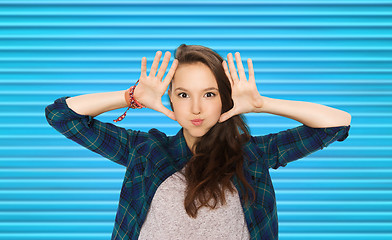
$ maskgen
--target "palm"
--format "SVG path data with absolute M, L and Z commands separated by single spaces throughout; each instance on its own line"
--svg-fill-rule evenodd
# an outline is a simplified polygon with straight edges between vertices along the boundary
M 233 108 L 227 112 L 222 115 L 220 121 L 222 122 L 226 120 L 235 115 L 245 113 L 254 112 L 257 108 L 261 108 L 263 105 L 263 99 L 258 92 L 255 81 L 254 72 L 252 63 L 251 59 L 248 59 L 249 77 L 249 82 L 247 79 L 245 73 L 239 53 L 235 54 L 237 65 L 239 72 L 239 78 L 236 70 L 233 59 L 231 52 L 228 56 L 229 68 L 224 60 L 223 67 L 228 78 L 231 84 L 232 90 L 232 97 L 234 104 Z
M 141 69 L 141 73 L 138 86 L 135 89 L 134 96 L 136 100 L 146 107 L 150 108 L 163 113 L 175 121 L 174 113 L 165 107 L 162 103 L 162 97 L 166 91 L 171 80 L 174 74 L 176 68 L 179 62 L 175 59 L 168 73 L 163 81 L 162 80 L 163 76 L 166 71 L 170 58 L 170 52 L 166 52 L 164 58 L 160 67 L 157 75 L 158 66 L 162 53 L 158 51 L 154 59 L 149 75 L 147 76 L 146 69 L 147 71 L 147 60 L 143 56 Z

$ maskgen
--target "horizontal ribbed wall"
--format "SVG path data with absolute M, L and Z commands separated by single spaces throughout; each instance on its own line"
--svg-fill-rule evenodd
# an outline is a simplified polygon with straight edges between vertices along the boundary
M 146 56 L 150 67 L 156 51 L 172 51 L 182 43 L 205 45 L 215 50 L 225 58 L 229 52 L 239 51 L 243 59 L 252 58 L 258 87 L 261 94 L 273 98 L 313 102 L 326 105 L 349 112 L 353 116 L 349 138 L 277 170 L 271 170 L 271 176 L 276 190 L 279 224 L 279 239 L 286 240 L 313 239 L 334 240 L 338 239 L 381 240 L 392 239 L 392 50 L 392 1 L 206 1 L 100 1 L 96 0 L 54 1 L 0 1 L 0 239 L 14 240 L 37 239 L 92 239 L 97 240 L 110 239 L 125 169 L 67 139 L 49 126 L 44 115 L 44 108 L 59 97 L 122 90 L 130 87 L 139 76 L 141 58 Z M 172 136 L 179 130 L 179 125 L 162 114 L 148 109 L 130 111 L 119 126 L 146 131 L 154 126 Z M 262 135 L 298 126 L 300 122 L 270 114 L 246 114 L 253 135 Z M 101 114 L 97 119 L 110 123 L 126 110 L 121 109 Z M 163 100 L 167 107 L 167 95 Z

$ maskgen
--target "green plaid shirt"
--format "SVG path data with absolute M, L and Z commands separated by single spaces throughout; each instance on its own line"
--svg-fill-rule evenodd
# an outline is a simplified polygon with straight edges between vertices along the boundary
M 136 131 L 122 128 L 110 123 L 104 123 L 90 116 L 77 114 L 68 107 L 65 101 L 66 97 L 61 97 L 45 108 L 46 118 L 49 124 L 63 135 L 92 151 L 126 167 L 126 171 L 111 239 L 138 239 L 141 228 L 146 218 L 152 199 L 159 185 L 167 178 L 184 167 L 192 155 L 186 143 L 181 129 L 175 136 L 167 136 L 156 129 L 152 129 L 148 132 Z M 278 239 L 278 223 L 275 193 L 269 173 L 270 168 L 276 169 L 285 166 L 290 162 L 304 157 L 316 151 L 326 147 L 335 141 L 342 141 L 347 138 L 350 126 L 344 126 L 324 128 L 312 128 L 304 125 L 287 130 L 262 136 L 254 136 L 244 147 L 244 173 L 247 180 L 256 191 L 256 200 L 254 204 L 247 205 L 242 201 L 243 192 L 236 177 L 232 179 L 239 193 L 247 225 L 252 240 L 261 239 Z

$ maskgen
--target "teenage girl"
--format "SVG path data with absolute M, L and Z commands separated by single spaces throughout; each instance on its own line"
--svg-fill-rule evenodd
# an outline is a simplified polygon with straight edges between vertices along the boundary
M 47 122 L 68 138 L 114 162 L 123 165 L 126 169 L 112 235 L 113 239 L 278 239 L 278 221 L 275 194 L 269 173 L 270 168 L 276 169 L 326 147 L 335 141 L 344 141 L 348 136 L 352 116 L 344 111 L 315 103 L 275 99 L 260 95 L 256 85 L 252 60 L 247 60 L 249 75 L 247 79 L 239 52 L 235 53 L 236 68 L 232 53 L 227 54 L 227 62 L 213 50 L 204 46 L 183 44 L 175 50 L 175 58 L 165 78 L 163 78 L 170 61 L 170 52 L 166 52 L 158 70 L 162 52 L 158 50 L 148 75 L 146 57 L 141 60 L 141 73 L 138 84 L 126 90 L 59 98 L 45 109 Z M 179 123 L 182 128 L 175 136 L 168 136 L 154 128 L 147 132 L 122 128 L 110 123 L 101 122 L 93 117 L 108 111 L 129 106 L 133 108 L 145 107 L 161 112 Z M 250 113 L 269 113 L 290 118 L 300 122 L 301 126 L 262 136 L 251 136 L 241 114 Z M 171 110 L 164 106 L 161 99 L 167 90 L 170 100 Z

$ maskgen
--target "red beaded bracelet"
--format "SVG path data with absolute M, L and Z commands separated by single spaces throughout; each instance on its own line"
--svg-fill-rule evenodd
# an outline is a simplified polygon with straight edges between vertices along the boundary
M 124 119 L 126 115 L 126 113 L 129 109 L 130 108 L 135 109 L 146 108 L 136 100 L 133 95 L 134 93 L 134 91 L 139 81 L 139 79 L 135 84 L 135 85 L 131 87 L 127 90 L 125 92 L 125 98 L 129 106 L 127 110 L 119 117 L 115 120 L 112 121 L 117 122 L 118 122 Z

